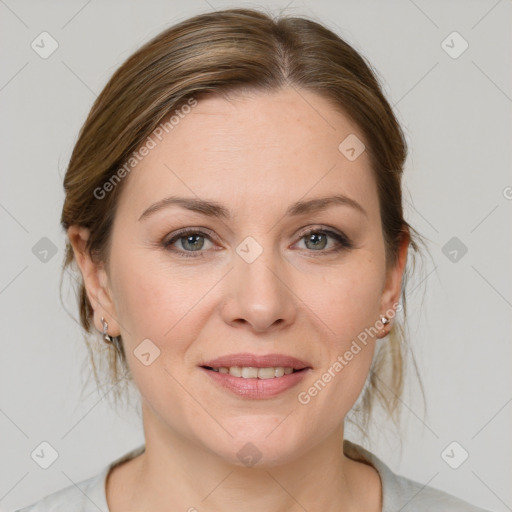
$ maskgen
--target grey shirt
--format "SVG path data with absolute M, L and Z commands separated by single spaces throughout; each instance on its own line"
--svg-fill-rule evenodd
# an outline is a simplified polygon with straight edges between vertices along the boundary
M 473 506 L 465 501 L 439 490 L 419 483 L 396 474 L 377 457 L 357 444 L 344 439 L 344 452 L 349 458 L 371 464 L 379 473 L 382 484 L 383 512 L 490 512 L 483 509 Z M 142 445 L 105 466 L 100 473 L 75 485 L 70 486 L 49 495 L 37 502 L 16 512 L 109 512 L 105 489 L 106 478 L 111 468 L 118 464 L 135 457 L 144 451 L 146 446 Z

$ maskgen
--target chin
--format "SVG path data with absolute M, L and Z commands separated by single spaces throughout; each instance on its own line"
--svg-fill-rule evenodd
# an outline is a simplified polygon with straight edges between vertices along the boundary
M 234 437 L 224 436 L 222 441 L 218 439 L 214 446 L 210 446 L 210 450 L 228 463 L 236 466 L 249 468 L 256 467 L 261 469 L 274 467 L 291 462 L 299 456 L 305 449 L 306 439 L 298 437 L 291 418 L 286 419 L 266 416 L 261 418 L 257 417 L 250 420 L 246 418 L 242 420 L 243 425 L 235 421 L 226 425 L 226 430 L 232 433 Z M 211 444 L 211 436 L 206 443 Z

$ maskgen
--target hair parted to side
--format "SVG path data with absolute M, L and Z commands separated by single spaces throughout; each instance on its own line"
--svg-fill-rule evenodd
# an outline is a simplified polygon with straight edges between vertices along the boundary
M 93 258 L 108 264 L 110 236 L 119 196 L 123 189 L 123 179 L 99 200 L 94 191 L 103 187 L 166 117 L 192 99 L 198 100 L 205 95 L 254 90 L 272 92 L 286 87 L 314 92 L 326 99 L 341 113 L 350 117 L 362 131 L 377 186 L 388 267 L 397 263 L 398 249 L 403 236 L 410 235 L 409 255 L 401 292 L 402 319 L 396 318 L 387 340 L 378 348 L 366 386 L 352 413 L 357 414 L 357 426 L 366 434 L 373 406 L 378 401 L 398 427 L 398 410 L 402 393 L 406 344 L 406 309 L 405 286 L 412 268 L 410 258 L 419 252 L 420 235 L 403 218 L 401 181 L 407 150 L 404 134 L 370 66 L 359 53 L 332 31 L 312 20 L 300 17 L 279 16 L 275 18 L 260 11 L 249 9 L 229 9 L 199 15 L 178 23 L 158 35 L 129 57 L 113 75 L 96 100 L 79 134 L 64 180 L 65 198 L 61 219 L 63 228 L 78 224 L 91 230 L 87 248 Z M 124 350 L 119 353 L 107 347 L 109 383 L 114 384 L 126 377 L 130 380 Z M 77 272 L 80 323 L 87 333 L 91 333 L 93 308 L 87 297 L 81 275 Z M 94 347 L 86 335 L 86 341 L 96 382 L 100 385 L 95 359 L 100 347 Z M 68 240 L 63 270 L 74 264 L 74 255 Z M 119 399 L 120 389 L 116 384 L 112 393 Z

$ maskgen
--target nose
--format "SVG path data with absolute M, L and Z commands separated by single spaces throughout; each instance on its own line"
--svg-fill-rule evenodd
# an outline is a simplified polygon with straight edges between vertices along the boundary
M 281 261 L 271 250 L 264 250 L 255 260 L 249 263 L 235 253 L 234 267 L 228 275 L 225 289 L 227 297 L 222 310 L 223 321 L 233 326 L 247 325 L 255 332 L 276 331 L 292 324 L 296 319 L 298 298 L 294 295 L 290 275 Z

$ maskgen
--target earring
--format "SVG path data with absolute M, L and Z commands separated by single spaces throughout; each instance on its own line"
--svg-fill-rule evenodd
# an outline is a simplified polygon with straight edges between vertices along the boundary
M 121 343 L 118 337 L 112 337 L 108 335 L 108 324 L 102 316 L 101 320 L 103 327 L 103 331 L 102 335 L 105 342 L 113 345 L 115 349 L 116 350 L 122 354 L 122 350 Z
M 103 338 L 105 342 L 110 343 L 114 343 L 115 341 L 115 337 L 112 337 L 108 335 L 108 324 L 103 317 L 101 317 L 101 321 L 103 326 Z
M 383 337 L 387 334 L 386 331 L 386 324 L 387 326 L 390 322 L 390 321 L 385 315 L 381 315 L 380 318 L 380 320 L 384 327 L 382 328 L 381 329 L 381 330 Z

